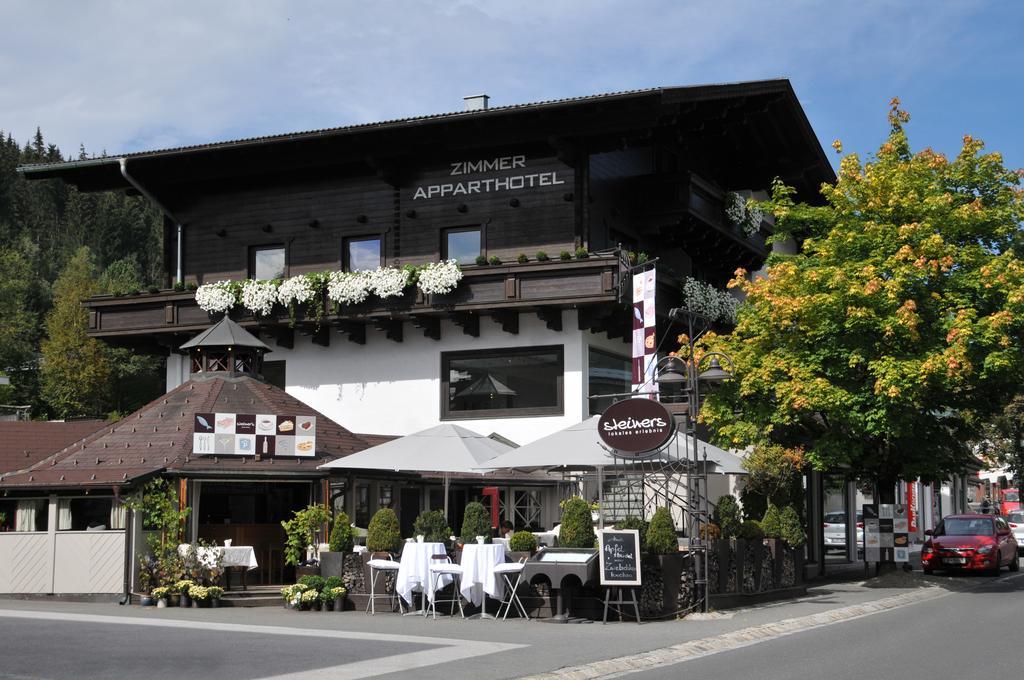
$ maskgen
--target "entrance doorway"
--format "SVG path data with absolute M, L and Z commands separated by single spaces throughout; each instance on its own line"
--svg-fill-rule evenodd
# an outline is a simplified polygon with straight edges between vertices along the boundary
M 413 525 L 420 512 L 421 502 L 421 490 L 418 488 L 411 488 L 405 487 L 400 490 L 399 505 L 400 509 L 399 522 L 402 536 L 411 536 L 413 533 Z
M 193 510 L 197 518 L 197 538 L 222 544 L 228 538 L 237 546 L 250 546 L 254 549 L 259 567 L 251 576 L 265 584 L 281 584 L 294 581 L 294 568 L 285 566 L 283 556 L 285 536 L 281 521 L 291 519 L 294 511 L 304 508 L 312 502 L 312 482 L 236 482 L 198 481 L 197 503 Z

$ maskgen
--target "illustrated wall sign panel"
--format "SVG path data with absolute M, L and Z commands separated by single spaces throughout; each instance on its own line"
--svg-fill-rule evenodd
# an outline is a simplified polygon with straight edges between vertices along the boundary
M 247 455 L 298 456 L 311 457 L 315 455 L 316 417 L 299 415 L 246 414 L 224 413 L 196 413 L 194 417 L 193 454 L 224 455 Z

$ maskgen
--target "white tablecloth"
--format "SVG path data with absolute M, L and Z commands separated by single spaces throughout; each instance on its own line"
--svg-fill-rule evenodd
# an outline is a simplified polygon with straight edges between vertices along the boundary
M 475 605 L 480 606 L 483 600 L 481 589 L 475 586 L 482 585 L 482 590 L 493 598 L 499 599 L 503 597 L 504 591 L 504 584 L 502 580 L 494 571 L 494 567 L 505 562 L 506 549 L 504 545 L 500 543 L 482 544 L 471 543 L 464 545 L 461 560 L 463 571 L 461 586 L 461 594 Z
M 439 542 L 431 542 L 417 543 L 405 543 L 402 553 L 396 583 L 396 591 L 407 603 L 412 604 L 413 600 L 413 591 L 418 589 L 426 592 L 430 601 L 434 600 L 434 594 L 431 590 L 431 580 L 429 570 L 432 556 L 444 556 L 446 552 L 444 544 Z M 451 576 L 442 576 L 439 588 L 451 582 Z
M 244 567 L 248 570 L 256 569 L 258 565 L 253 547 L 249 546 L 232 546 L 226 547 L 197 548 L 197 555 L 201 563 L 211 567 L 216 561 L 216 554 L 223 553 L 222 567 Z M 181 544 L 178 548 L 179 554 L 186 555 L 190 547 L 188 544 Z

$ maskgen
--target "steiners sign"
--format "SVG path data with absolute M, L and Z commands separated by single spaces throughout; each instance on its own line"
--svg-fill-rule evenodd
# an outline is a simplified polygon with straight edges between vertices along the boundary
M 598 433 L 606 445 L 627 456 L 633 456 L 653 451 L 665 445 L 674 433 L 674 418 L 663 405 L 656 401 L 644 398 L 633 398 L 613 403 L 601 416 L 598 423 Z

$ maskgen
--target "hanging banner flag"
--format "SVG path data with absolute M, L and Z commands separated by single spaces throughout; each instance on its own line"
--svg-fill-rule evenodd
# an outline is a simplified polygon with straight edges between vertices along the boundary
M 657 356 L 655 300 L 656 276 L 655 271 L 652 267 L 646 270 L 633 275 L 632 355 L 632 390 L 637 393 L 654 395 L 658 394 L 658 387 L 652 378 Z

